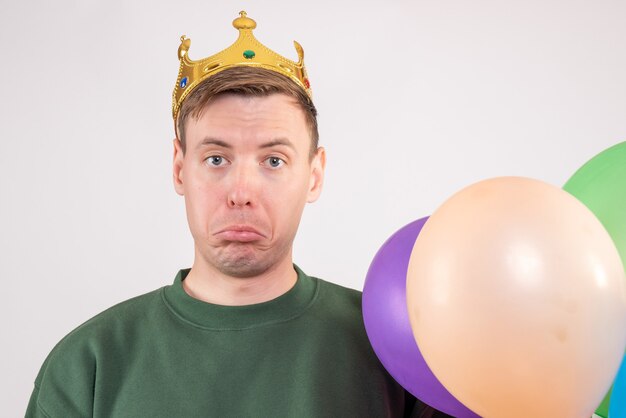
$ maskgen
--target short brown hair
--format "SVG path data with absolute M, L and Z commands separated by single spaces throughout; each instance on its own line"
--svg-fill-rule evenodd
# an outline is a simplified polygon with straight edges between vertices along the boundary
M 185 152 L 185 122 L 189 117 L 198 118 L 209 103 L 218 96 L 228 94 L 259 97 L 267 96 L 278 93 L 285 94 L 293 98 L 303 111 L 310 133 L 311 139 L 310 158 L 314 155 L 318 147 L 319 136 L 317 121 L 317 111 L 311 99 L 303 89 L 287 77 L 277 72 L 258 67 L 244 66 L 236 66 L 224 70 L 202 81 L 183 102 L 179 112 L 177 123 L 178 133 L 183 153 Z

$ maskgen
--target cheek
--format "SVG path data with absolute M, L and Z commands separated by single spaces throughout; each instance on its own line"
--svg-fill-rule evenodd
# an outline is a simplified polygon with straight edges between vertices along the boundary
M 186 184 L 185 193 L 185 197 L 186 205 L 190 226 L 195 232 L 201 234 L 209 232 L 210 221 L 214 216 L 222 199 L 222 193 L 219 184 L 208 185 L 206 182 L 195 181 L 191 181 Z
M 265 197 L 269 207 L 273 207 L 277 220 L 284 224 L 288 224 L 291 226 L 298 225 L 301 213 L 306 203 L 308 182 L 303 179 L 297 182 L 293 182 L 293 177 L 290 181 L 267 190 Z

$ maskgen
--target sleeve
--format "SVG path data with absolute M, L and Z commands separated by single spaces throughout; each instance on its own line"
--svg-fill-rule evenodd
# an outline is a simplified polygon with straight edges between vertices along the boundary
M 407 391 L 405 391 L 405 413 L 404 418 L 454 418 L 454 417 L 443 412 L 437 410 L 415 398 L 414 396 Z
M 89 347 L 88 343 L 66 337 L 53 349 L 44 362 L 37 376 L 24 418 L 58 418 L 91 417 L 93 413 L 95 378 L 95 357 Z
M 37 403 L 39 391 L 39 387 L 35 384 L 35 386 L 30 398 L 25 415 L 25 418 L 51 418 L 44 411 L 40 409 L 38 403 Z

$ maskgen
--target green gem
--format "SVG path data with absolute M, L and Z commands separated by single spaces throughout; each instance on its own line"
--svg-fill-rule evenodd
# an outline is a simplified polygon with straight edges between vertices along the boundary
M 244 58 L 249 59 L 251 59 L 255 57 L 255 52 L 251 50 L 245 50 L 243 53 Z

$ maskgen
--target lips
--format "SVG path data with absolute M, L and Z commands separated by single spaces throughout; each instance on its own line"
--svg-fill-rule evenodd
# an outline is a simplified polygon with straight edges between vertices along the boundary
M 249 242 L 259 240 L 265 238 L 263 234 L 256 229 L 248 225 L 232 225 L 218 231 L 215 235 L 220 238 L 226 241 Z

